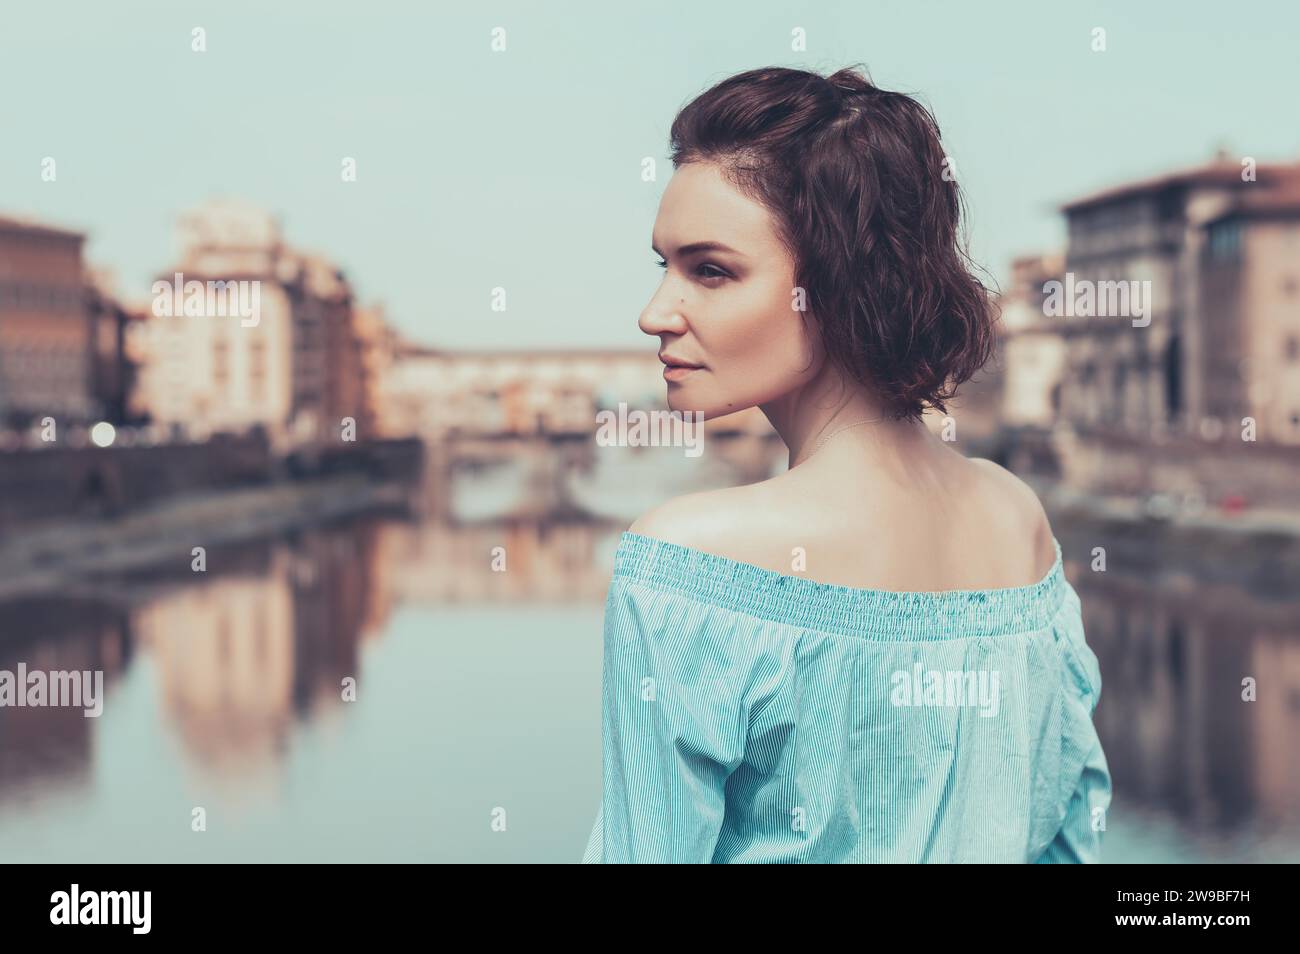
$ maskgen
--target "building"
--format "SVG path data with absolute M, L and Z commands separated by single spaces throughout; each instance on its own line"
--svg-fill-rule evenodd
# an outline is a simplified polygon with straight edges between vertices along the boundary
M 145 335 L 149 360 L 141 382 L 142 399 L 154 419 L 196 440 L 215 432 L 266 431 L 277 450 L 339 442 L 347 434 L 359 441 L 372 435 L 375 379 L 365 377 L 365 347 L 359 329 L 353 292 L 344 272 L 322 257 L 294 249 L 284 242 L 278 222 L 268 213 L 246 202 L 213 200 L 182 216 L 177 226 L 181 253 L 177 264 L 159 277 Z M 206 296 L 201 306 L 190 309 L 191 285 Z M 357 426 L 346 428 L 349 417 Z
M 141 376 L 142 400 L 153 420 L 169 427 L 177 437 L 200 440 L 215 432 L 241 433 L 261 426 L 277 445 L 286 442 L 293 400 L 291 314 L 289 297 L 278 277 L 281 242 L 278 224 L 264 211 L 241 203 L 219 201 L 181 216 L 176 229 L 181 250 L 178 262 L 154 283 L 151 310 L 142 335 L 148 358 Z M 186 314 L 180 301 L 186 282 L 253 282 L 247 288 L 256 290 L 256 320 L 241 318 L 236 308 L 219 307 Z
M 292 320 L 292 397 L 290 413 L 298 440 L 324 442 L 339 438 L 347 418 L 357 423 L 363 433 L 368 429 L 362 424 L 364 403 L 361 345 L 357 334 L 353 293 L 344 273 L 321 256 L 282 250 L 279 275 L 289 298 Z
M 87 317 L 82 253 L 85 237 L 82 233 L 0 217 L 0 426 L 25 427 L 51 416 L 59 424 L 84 423 L 96 417 L 99 410 L 92 390 L 91 329 Z
M 1255 165 L 1223 157 L 1197 168 L 1115 187 L 1064 205 L 1069 232 L 1064 273 L 1074 287 L 1092 286 L 1101 302 L 1104 283 L 1150 283 L 1149 315 L 1113 314 L 1056 318 L 1068 345 L 1061 395 L 1061 418 L 1082 430 L 1109 430 L 1131 435 L 1216 433 L 1226 423 L 1236 424 L 1259 408 L 1245 397 L 1266 392 L 1283 401 L 1282 365 L 1266 360 L 1243 361 L 1247 350 L 1285 349 L 1286 327 L 1294 328 L 1300 309 L 1300 255 L 1295 255 L 1295 218 L 1277 197 L 1291 195 L 1300 184 L 1300 163 Z M 1260 440 L 1300 443 L 1300 430 L 1289 427 L 1287 410 L 1273 410 Z M 1243 246 L 1243 230 L 1252 233 Z
M 382 304 L 356 307 L 353 314 L 360 371 L 361 404 L 356 418 L 359 427 L 364 427 L 366 433 L 383 436 L 393 431 L 385 424 L 387 411 L 382 393 L 385 382 L 391 370 L 399 343 L 398 336 L 389 324 Z
M 1059 323 L 1045 316 L 1043 307 L 1044 289 L 1049 282 L 1062 279 L 1065 258 L 1059 254 L 1022 256 L 1013 261 L 1009 286 L 1000 298 L 1001 318 L 997 359 L 1002 367 L 1001 420 L 1011 427 L 1051 427 L 1059 414 L 1061 381 L 1065 369 L 1066 347 Z
M 92 271 L 86 287 L 86 308 L 90 329 L 91 352 L 90 359 L 91 392 L 98 410 L 98 417 L 115 425 L 144 424 L 145 416 L 134 401 L 139 371 L 139 359 L 134 347 L 134 330 L 145 318 L 144 312 L 125 303 L 115 294 L 111 277 L 105 271 Z
M 1263 439 L 1300 446 L 1300 189 L 1244 194 L 1207 222 L 1207 240 L 1201 248 L 1201 300 L 1206 316 L 1203 350 L 1203 411 L 1211 419 L 1236 424 L 1242 416 L 1256 420 Z
M 1113 188 L 1066 204 L 1069 245 L 1054 307 L 1046 294 L 1043 309 L 1065 344 L 1058 419 L 1053 431 L 1054 457 L 1066 486 L 1100 493 L 1139 497 L 1156 491 L 1189 501 L 1220 502 L 1223 506 L 1300 507 L 1300 486 L 1294 479 L 1300 464 L 1300 164 L 1260 164 L 1221 157 L 1200 167 Z

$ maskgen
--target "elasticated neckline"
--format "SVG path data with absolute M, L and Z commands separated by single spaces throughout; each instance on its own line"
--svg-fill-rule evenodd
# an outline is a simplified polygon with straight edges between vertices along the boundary
M 1055 562 L 1041 581 L 1026 586 L 977 590 L 895 591 L 851 587 L 798 577 L 626 530 L 621 536 L 614 558 L 614 577 L 686 595 L 726 609 L 764 619 L 820 631 L 878 639 L 928 640 L 1015 633 L 1046 628 L 1061 608 L 1067 590 L 1059 541 L 1054 537 Z

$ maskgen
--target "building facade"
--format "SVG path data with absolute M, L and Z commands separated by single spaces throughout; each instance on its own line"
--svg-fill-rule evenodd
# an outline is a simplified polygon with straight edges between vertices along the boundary
M 177 265 L 159 277 L 146 330 L 148 367 L 142 377 L 143 401 L 154 420 L 197 440 L 213 432 L 239 433 L 264 428 L 277 450 L 373 437 L 374 380 L 365 378 L 365 349 L 352 290 L 344 273 L 324 258 L 293 249 L 284 242 L 278 223 L 266 211 L 245 203 L 219 199 L 185 214 L 178 224 L 181 252 Z M 200 313 L 177 313 L 178 298 L 188 298 L 191 282 L 213 291 Z M 236 285 L 234 297 L 220 298 Z
M 1060 280 L 1064 270 L 1064 256 L 1052 254 L 1021 257 L 1012 262 L 1010 284 L 1000 300 L 999 362 L 1002 369 L 1001 418 L 1005 424 L 1015 427 L 1051 427 L 1060 412 L 1060 393 L 1066 358 L 1066 346 L 1059 324 L 1044 315 L 1044 289 L 1050 281 Z
M 1210 419 L 1236 425 L 1243 416 L 1254 420 L 1263 439 L 1300 446 L 1300 191 L 1272 192 L 1245 196 L 1208 223 L 1201 264 L 1201 297 L 1207 320 L 1204 331 L 1203 364 L 1203 409 Z
M 99 410 L 92 389 L 92 343 L 85 299 L 86 280 L 82 258 L 84 234 L 0 216 L 0 427 L 25 427 L 49 417 L 60 423 L 84 423 L 94 418 Z
M 1061 419 L 1080 429 L 1118 432 L 1127 435 L 1212 435 L 1260 409 L 1247 396 L 1268 393 L 1285 404 L 1283 370 L 1275 362 L 1248 359 L 1256 341 L 1271 340 L 1296 319 L 1300 296 L 1291 290 L 1300 279 L 1300 257 L 1285 258 L 1292 234 L 1280 216 L 1266 217 L 1254 210 L 1270 206 L 1300 187 L 1300 164 L 1255 165 L 1222 158 L 1204 166 L 1154 179 L 1127 184 L 1066 204 L 1068 239 L 1065 264 L 1067 287 L 1096 289 L 1098 304 L 1108 283 L 1149 288 L 1145 313 L 1054 316 L 1068 347 L 1060 398 Z M 1300 444 L 1300 429 L 1291 429 L 1287 411 L 1272 411 L 1260 440 Z
M 1244 506 L 1290 510 L 1300 506 L 1300 345 L 1300 164 L 1263 164 L 1219 158 L 1203 167 L 1117 187 L 1067 204 L 1068 242 L 1061 285 L 1068 306 L 1074 288 L 1085 307 L 1063 315 L 1044 298 L 1044 313 L 1064 341 L 1059 410 L 1051 441 L 1066 486 L 1117 496 L 1169 495 L 1195 508 L 1201 501 L 1236 510 Z M 1128 286 L 1129 311 L 1098 308 L 1102 302 L 1121 302 Z

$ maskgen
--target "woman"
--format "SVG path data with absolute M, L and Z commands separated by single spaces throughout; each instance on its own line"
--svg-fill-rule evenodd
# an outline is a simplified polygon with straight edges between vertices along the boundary
M 660 339 L 669 407 L 713 417 L 757 405 L 789 448 L 789 469 L 766 482 L 674 498 L 635 521 L 619 542 L 604 624 L 604 794 L 583 862 L 1096 862 L 1111 794 L 1109 770 L 1091 720 L 1102 685 L 1097 660 L 1084 638 L 1079 598 L 1064 576 L 1060 548 L 1034 492 L 992 462 L 965 458 L 920 421 L 926 407 L 939 411 L 990 356 L 994 321 L 986 289 L 971 274 L 959 238 L 960 195 L 931 113 L 906 95 L 882 90 L 848 68 L 829 75 L 769 67 L 732 76 L 689 103 L 672 125 L 674 175 L 662 198 L 652 238 L 665 277 L 639 319 L 642 330 Z

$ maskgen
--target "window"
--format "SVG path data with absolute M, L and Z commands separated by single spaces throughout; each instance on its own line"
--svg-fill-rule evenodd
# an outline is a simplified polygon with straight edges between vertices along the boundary
M 219 339 L 214 342 L 213 361 L 213 373 L 215 386 L 219 389 L 224 389 L 227 385 L 229 374 L 229 345 L 224 339 Z
M 255 402 L 265 401 L 265 342 L 259 339 L 250 343 L 250 399 Z
M 1229 219 L 1214 223 L 1209 227 L 1208 243 L 1210 256 L 1215 259 L 1224 260 L 1231 260 L 1236 258 L 1239 253 L 1241 237 L 1241 230 L 1240 221 L 1236 219 Z

